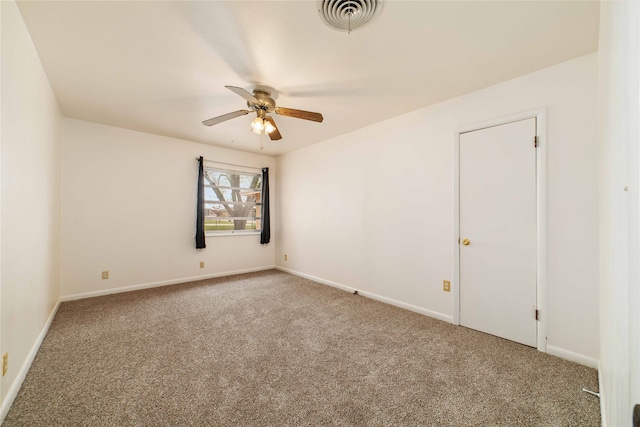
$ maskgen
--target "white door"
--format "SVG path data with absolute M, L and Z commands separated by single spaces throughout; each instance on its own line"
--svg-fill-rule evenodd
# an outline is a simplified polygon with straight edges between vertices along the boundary
M 460 198 L 459 202 L 460 210 L 459 309 L 461 325 L 527 345 L 535 347 L 537 342 L 537 326 L 535 316 L 536 298 L 536 149 L 534 144 L 536 132 L 536 118 L 523 120 L 460 134 Z

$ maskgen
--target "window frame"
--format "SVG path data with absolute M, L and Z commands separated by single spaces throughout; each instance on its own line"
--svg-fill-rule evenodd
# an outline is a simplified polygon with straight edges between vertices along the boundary
M 261 226 L 262 216 L 248 217 L 214 217 L 206 215 L 207 205 L 216 204 L 224 205 L 227 204 L 251 204 L 260 209 L 262 205 L 262 201 L 256 202 L 240 202 L 213 200 L 206 197 L 206 188 L 218 188 L 226 190 L 235 190 L 256 192 L 260 200 L 262 193 L 262 170 L 249 167 L 244 170 L 239 170 L 211 165 L 204 165 L 204 173 L 206 176 L 208 171 L 211 171 L 249 176 L 257 176 L 259 180 L 259 185 L 256 189 L 227 186 L 217 186 L 210 184 L 206 177 L 203 176 L 205 192 L 204 206 L 205 212 L 205 236 L 209 237 L 222 236 L 237 236 L 256 235 L 261 233 Z M 249 221 L 254 221 L 259 228 L 246 230 L 207 230 L 206 220 L 211 218 L 223 218 L 226 220 L 232 220 L 237 219 Z

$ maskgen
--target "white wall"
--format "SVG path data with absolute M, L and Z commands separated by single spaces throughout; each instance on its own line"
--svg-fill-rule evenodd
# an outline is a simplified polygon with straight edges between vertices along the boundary
M 633 404 L 640 404 L 640 253 L 640 195 L 639 104 L 640 100 L 639 77 L 639 43 L 640 11 L 637 1 L 602 2 L 600 31 L 601 111 L 600 172 L 601 280 L 600 304 L 601 318 L 601 385 L 604 426 L 630 426 Z
M 24 23 L 14 1 L 1 1 L 2 70 L 1 75 L 1 215 L 0 242 L 1 318 L 0 353 L 9 352 L 9 371 L 2 379 L 2 418 L 17 392 L 43 330 L 59 298 L 60 161 L 61 117 L 56 101 Z
M 597 114 L 597 54 L 592 54 L 544 70 L 370 126 L 349 134 L 278 157 L 278 226 L 276 256 L 277 264 L 283 268 L 372 293 L 423 309 L 445 319 L 452 317 L 452 295 L 442 291 L 442 280 L 452 278 L 452 246 L 454 242 L 452 218 L 453 133 L 455 128 L 543 107 L 548 107 L 548 278 L 548 340 L 548 345 L 556 351 L 593 365 L 598 357 L 598 207 Z M 282 261 L 285 253 L 290 260 Z
M 181 282 L 208 276 L 270 267 L 274 265 L 274 243 L 260 246 L 259 235 L 207 237 L 207 249 L 195 250 L 195 230 L 197 167 L 196 157 L 255 167 L 270 167 L 272 199 L 275 199 L 275 158 L 247 153 L 155 135 L 65 118 L 63 128 L 61 293 L 63 297 L 84 296 L 130 287 Z M 100 279 L 103 270 L 111 272 L 108 280 Z M 205 261 L 205 269 L 199 268 L 199 261 Z

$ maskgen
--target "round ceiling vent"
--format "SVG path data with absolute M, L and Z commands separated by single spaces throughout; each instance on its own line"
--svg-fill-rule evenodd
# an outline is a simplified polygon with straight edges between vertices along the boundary
M 318 0 L 317 2 L 319 15 L 326 25 L 339 31 L 345 31 L 350 32 L 353 30 L 363 27 L 379 14 L 382 8 L 382 0 Z

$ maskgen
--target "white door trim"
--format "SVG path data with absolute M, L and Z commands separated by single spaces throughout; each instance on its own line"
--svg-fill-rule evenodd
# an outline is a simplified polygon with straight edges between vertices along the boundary
M 546 181 L 547 149 L 546 108 L 542 108 L 458 128 L 454 131 L 453 140 L 454 145 L 453 156 L 453 270 L 452 278 L 453 308 L 453 324 L 460 325 L 460 305 L 459 270 L 460 252 L 459 239 L 460 228 L 459 181 L 460 165 L 459 161 L 460 143 L 460 134 L 472 131 L 536 117 L 536 132 L 538 143 L 536 153 L 537 231 L 537 260 L 536 275 L 537 299 L 536 304 L 539 311 L 539 320 L 537 324 L 537 349 L 546 353 L 547 322 L 546 285 L 546 255 L 547 251 L 546 226 Z

